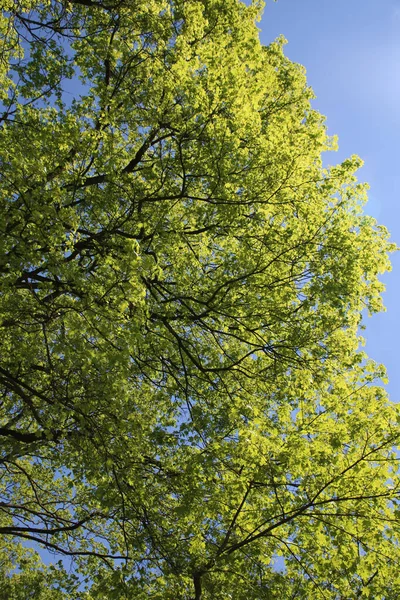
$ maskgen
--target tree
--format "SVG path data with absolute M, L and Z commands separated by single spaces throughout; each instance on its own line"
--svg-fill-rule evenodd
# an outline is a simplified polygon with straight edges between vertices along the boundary
M 367 188 L 356 181 L 357 157 L 325 170 L 320 153 L 336 146 L 327 136 L 323 117 L 313 110 L 303 68 L 284 57 L 282 39 L 262 48 L 255 25 L 260 8 L 233 0 L 69 0 L 3 0 L 1 72 L 1 264 L 1 512 L 0 534 L 14 564 L 1 570 L 15 596 L 21 567 L 36 596 L 46 598 L 45 580 L 64 598 L 244 599 L 279 598 L 398 598 L 400 592 L 397 453 L 399 411 L 381 388 L 385 370 L 360 352 L 362 313 L 382 310 L 380 274 L 389 269 L 388 253 L 394 249 L 384 228 L 362 212 Z M 79 577 L 75 584 L 60 567 L 35 571 L 27 542 L 72 558 Z

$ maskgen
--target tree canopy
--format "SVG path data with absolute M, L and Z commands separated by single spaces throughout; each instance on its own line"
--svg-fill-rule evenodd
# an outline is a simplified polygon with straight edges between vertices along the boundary
M 10 599 L 28 598 L 85 599 L 224 600 L 378 598 L 394 600 L 400 596 L 398 409 L 382 388 L 386 373 L 360 350 L 364 315 L 382 310 L 380 274 L 390 269 L 388 231 L 362 212 L 367 190 L 354 176 L 362 161 L 354 156 L 334 167 L 324 168 L 320 153 L 335 148 L 336 140 L 327 136 L 324 119 L 312 106 L 304 69 L 285 58 L 283 38 L 263 48 L 256 25 L 261 6 L 227 0 L 2 0 L 0 74 L 0 391 L 0 580 Z M 47 551 L 73 562 L 74 576 L 60 563 L 46 567 Z

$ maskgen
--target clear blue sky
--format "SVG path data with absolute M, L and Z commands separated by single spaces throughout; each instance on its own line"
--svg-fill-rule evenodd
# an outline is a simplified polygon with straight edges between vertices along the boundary
M 370 200 L 365 210 L 389 228 L 394 242 L 400 245 L 400 0 L 279 0 L 275 3 L 269 0 L 260 25 L 262 43 L 267 44 L 282 33 L 289 41 L 284 50 L 290 59 L 305 66 L 309 83 L 317 96 L 313 106 L 327 117 L 328 132 L 339 136 L 339 152 L 327 155 L 327 164 L 334 164 L 352 154 L 357 154 L 366 162 L 357 178 L 370 184 Z M 384 363 L 388 369 L 390 397 L 396 401 L 400 399 L 400 368 L 397 357 L 400 332 L 400 313 L 398 299 L 400 295 L 400 252 L 392 256 L 393 271 L 384 277 L 387 288 L 384 298 L 387 312 L 366 319 L 367 352 L 374 360 Z

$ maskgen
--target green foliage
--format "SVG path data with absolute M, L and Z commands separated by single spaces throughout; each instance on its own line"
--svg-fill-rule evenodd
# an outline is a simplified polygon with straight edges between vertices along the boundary
M 3 538 L 0 550 L 0 581 L 2 597 L 8 600 L 64 600 L 76 598 L 76 594 L 70 595 L 78 587 L 78 580 L 76 576 L 68 574 L 61 563 L 54 565 L 46 566 L 42 564 L 39 554 L 17 543 L 8 543 Z
M 167 599 L 398 598 L 400 593 L 397 453 L 399 412 L 380 385 L 385 371 L 359 351 L 362 311 L 382 311 L 380 274 L 389 269 L 388 253 L 394 249 L 384 228 L 362 212 L 367 187 L 356 182 L 357 156 L 325 170 L 320 153 L 335 148 L 336 140 L 327 136 L 323 117 L 313 109 L 303 68 L 285 58 L 282 38 L 266 48 L 260 45 L 256 25 L 261 7 L 232 0 L 69 0 L 2 0 L 1 36 L 0 223 L 0 341 L 1 532 L 12 562 L 1 562 L 2 585 L 10 598 L 30 597 L 41 599 Z M 76 580 L 59 567 L 41 567 L 20 542 L 36 544 L 72 559 Z

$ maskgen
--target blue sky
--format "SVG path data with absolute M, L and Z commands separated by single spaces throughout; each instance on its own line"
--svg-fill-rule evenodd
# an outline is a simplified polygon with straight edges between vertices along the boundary
M 260 25 L 262 43 L 267 44 L 282 33 L 289 41 L 284 50 L 290 59 L 305 66 L 308 80 L 317 97 L 312 105 L 327 117 L 328 132 L 339 136 L 339 151 L 326 156 L 326 164 L 334 164 L 353 154 L 358 154 L 365 163 L 358 176 L 359 180 L 370 183 L 370 199 L 365 211 L 389 228 L 394 242 L 400 245 L 400 0 L 279 0 L 275 3 L 269 0 Z M 396 401 L 400 398 L 400 371 L 397 358 L 397 341 L 400 335 L 400 316 L 398 299 L 400 295 L 400 252 L 392 256 L 393 271 L 382 278 L 388 287 L 383 298 L 388 312 L 366 319 L 366 350 L 373 359 L 386 365 L 388 372 L 390 397 Z

